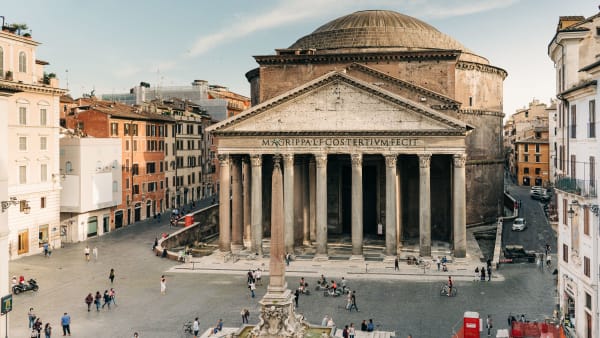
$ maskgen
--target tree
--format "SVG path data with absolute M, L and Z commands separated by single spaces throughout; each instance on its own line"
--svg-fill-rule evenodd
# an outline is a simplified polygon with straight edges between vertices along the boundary
M 16 30 L 18 35 L 21 35 L 21 31 L 23 30 L 27 30 L 28 28 L 27 24 L 21 23 L 14 23 L 9 26 L 9 27 L 14 30 Z

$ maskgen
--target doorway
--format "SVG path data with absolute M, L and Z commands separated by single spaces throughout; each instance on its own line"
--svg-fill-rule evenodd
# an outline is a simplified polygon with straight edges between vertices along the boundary
M 88 224 L 87 238 L 92 237 L 97 235 L 97 228 L 98 224 L 97 217 L 95 216 L 88 218 Z
M 108 233 L 109 231 L 109 219 L 110 219 L 109 215 L 103 215 L 103 233 Z
M 23 254 L 28 252 L 29 245 L 29 241 L 28 230 L 27 230 L 20 232 L 18 235 L 18 254 Z
M 114 216 L 115 218 L 115 228 L 121 228 L 123 225 L 123 211 L 121 210 L 117 211 L 116 211 Z
M 141 203 L 137 203 L 135 204 L 134 213 L 134 222 L 137 222 L 141 220 Z
M 376 235 L 377 233 L 377 183 L 378 171 L 376 165 L 363 166 L 363 233 L 365 235 L 369 234 Z

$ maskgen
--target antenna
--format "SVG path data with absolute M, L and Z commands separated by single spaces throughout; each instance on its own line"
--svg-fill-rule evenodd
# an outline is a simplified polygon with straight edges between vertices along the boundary
M 69 70 L 67 69 L 65 70 L 66 74 L 66 87 L 68 91 L 69 89 Z

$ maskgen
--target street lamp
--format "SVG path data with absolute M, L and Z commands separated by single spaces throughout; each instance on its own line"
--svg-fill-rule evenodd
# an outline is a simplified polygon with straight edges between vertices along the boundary
M 6 201 L 1 201 L 1 206 L 3 214 L 10 206 L 11 206 L 19 204 L 21 205 L 21 211 L 26 214 L 30 214 L 29 213 L 31 209 L 28 203 L 28 201 L 24 200 L 19 200 L 18 201 L 16 197 L 11 197 L 10 200 Z

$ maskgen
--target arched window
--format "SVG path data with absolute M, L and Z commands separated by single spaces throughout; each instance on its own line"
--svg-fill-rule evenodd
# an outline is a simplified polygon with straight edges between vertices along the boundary
M 0 78 L 4 78 L 5 75 L 3 65 L 4 65 L 3 50 L 1 46 L 0 48 Z
M 19 72 L 21 72 L 25 73 L 27 70 L 27 61 L 25 52 L 20 52 L 19 55 Z

